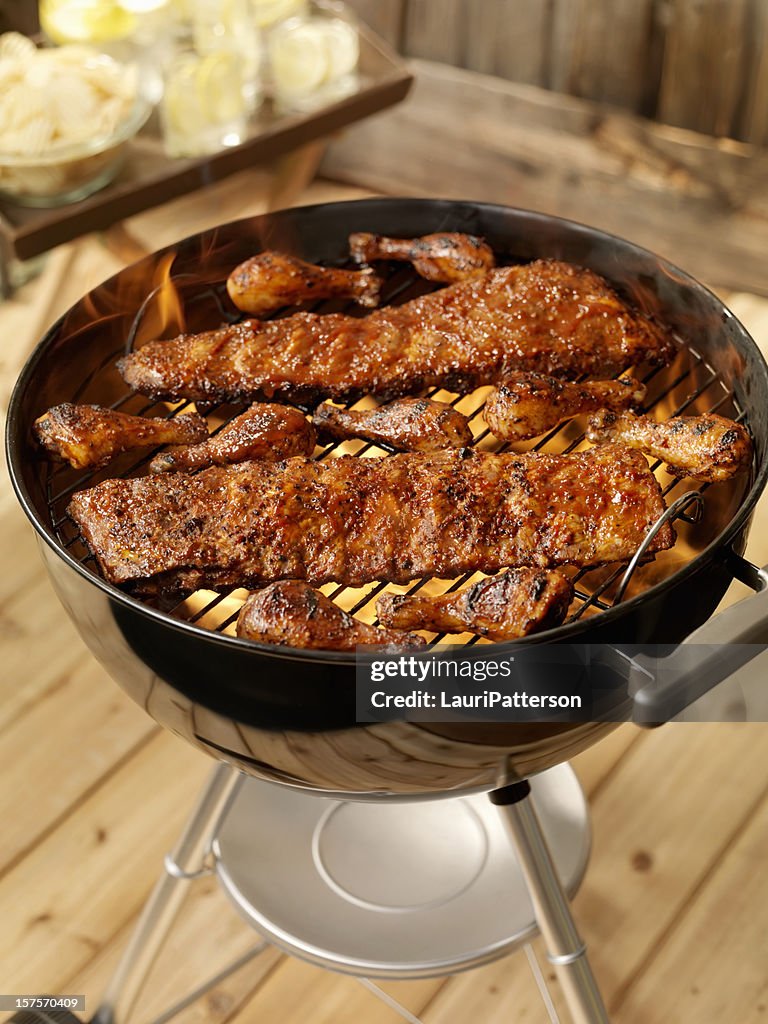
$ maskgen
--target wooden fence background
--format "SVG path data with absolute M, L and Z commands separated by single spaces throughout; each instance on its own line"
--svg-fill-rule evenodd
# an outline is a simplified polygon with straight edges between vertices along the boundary
M 719 137 L 728 137 L 768 146 L 768 0 L 346 0 L 361 17 L 403 54 L 458 66 L 624 108 L 645 117 Z M 33 31 L 37 6 L 34 0 L 0 0 L 0 31 L 11 26 Z
M 348 0 L 362 18 L 404 54 L 442 62 L 621 107 L 650 118 L 716 136 L 725 136 L 768 146 L 768 0 Z

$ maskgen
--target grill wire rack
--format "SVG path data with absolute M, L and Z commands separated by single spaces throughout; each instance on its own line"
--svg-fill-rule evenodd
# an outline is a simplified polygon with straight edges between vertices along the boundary
M 695 488 L 691 480 L 679 480 L 667 474 L 661 461 L 651 464 L 668 507 L 630 562 L 595 568 L 564 568 L 574 586 L 574 597 L 564 624 L 605 611 L 675 572 L 716 536 L 723 522 L 723 501 L 736 512 L 745 488 L 732 481 L 718 487 L 713 511 L 707 482 Z M 115 360 L 154 337 L 172 337 L 184 330 L 203 331 L 248 319 L 228 299 L 225 282 L 202 283 L 191 275 L 170 276 L 151 290 L 134 317 L 124 345 L 112 352 L 84 380 L 71 401 L 100 404 L 135 415 L 172 417 L 194 409 L 206 416 L 213 435 L 243 410 L 243 406 L 150 400 L 123 386 L 123 392 L 109 402 L 102 400 L 107 377 L 114 393 Z M 715 412 L 744 423 L 745 417 L 732 392 L 688 340 L 674 334 L 679 353 L 667 368 L 640 366 L 630 372 L 648 388 L 642 412 L 655 414 L 657 418 Z M 147 453 L 126 453 L 101 470 L 89 474 L 49 462 L 44 468 L 50 523 L 63 549 L 98 576 L 98 568 L 81 535 L 65 512 L 72 494 L 110 477 L 143 476 L 157 448 Z M 485 452 L 540 452 L 565 454 L 590 447 L 576 421 L 568 420 L 541 437 L 522 443 L 502 442 L 493 437 L 482 418 L 488 386 L 463 395 L 433 387 L 426 396 L 452 405 L 467 417 L 473 433 L 473 448 Z M 225 594 L 201 589 L 181 600 L 161 596 L 140 600 L 173 618 L 226 635 L 234 635 L 236 619 L 249 591 L 238 589 Z M 365 622 L 377 624 L 375 601 L 384 591 L 443 595 L 484 577 L 477 572 L 449 580 L 422 578 L 402 587 L 378 581 L 358 589 L 329 583 L 319 589 L 344 609 Z M 383 281 L 381 305 L 398 304 L 434 289 L 409 266 L 383 263 L 376 266 Z M 362 441 L 337 441 L 314 449 L 317 461 L 347 453 L 360 457 L 385 457 L 394 451 L 388 446 Z M 674 523 L 678 538 L 673 548 L 644 563 L 644 548 L 664 520 Z M 298 308 L 320 313 L 335 312 L 363 315 L 355 304 L 332 301 L 284 309 L 275 318 L 288 316 Z M 451 635 L 425 633 L 431 644 L 471 645 L 489 642 L 471 634 Z M 367 398 L 347 404 L 346 408 L 375 408 L 373 399 Z M 329 261 L 327 265 L 354 267 L 350 262 Z M 165 321 L 161 335 L 156 324 Z

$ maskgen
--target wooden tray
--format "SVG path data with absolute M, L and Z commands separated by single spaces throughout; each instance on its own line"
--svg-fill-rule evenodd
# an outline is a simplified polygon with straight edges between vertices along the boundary
M 205 157 L 184 159 L 165 156 L 156 113 L 130 146 L 128 161 L 112 184 L 79 202 L 50 209 L 27 208 L 0 200 L 0 288 L 8 289 L 7 265 L 12 258 L 28 259 L 88 232 L 102 230 L 127 217 L 196 190 L 246 168 L 271 161 L 400 101 L 407 95 L 413 77 L 396 54 L 364 25 L 360 25 L 359 87 L 356 92 L 340 100 L 303 114 L 274 114 L 269 101 L 253 116 L 251 137 L 239 145 Z

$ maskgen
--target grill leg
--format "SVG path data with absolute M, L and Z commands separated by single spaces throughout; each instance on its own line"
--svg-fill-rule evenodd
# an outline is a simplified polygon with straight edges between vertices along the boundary
M 390 1008 L 409 1024 L 423 1024 L 423 1022 L 400 1003 L 374 983 L 370 979 L 363 977 L 358 977 L 356 980 L 365 988 L 384 1004 Z
M 186 892 L 185 882 L 207 872 L 206 858 L 219 824 L 225 815 L 240 775 L 226 764 L 217 764 L 172 854 L 166 858 L 165 870 L 145 905 L 127 948 L 93 1019 L 93 1024 L 125 1024 L 140 993 L 147 976 L 180 908 Z
M 491 793 L 490 800 L 499 807 L 515 848 L 533 905 L 537 922 L 546 946 L 548 959 L 555 968 L 574 1024 L 610 1024 L 604 1004 L 586 955 L 586 947 L 580 938 L 571 914 L 569 904 L 558 876 L 530 796 L 530 786 L 526 781 L 504 787 Z

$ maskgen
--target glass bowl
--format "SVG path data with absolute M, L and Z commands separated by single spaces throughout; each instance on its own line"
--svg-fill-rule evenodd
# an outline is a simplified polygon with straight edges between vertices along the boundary
M 124 163 L 129 143 L 145 124 L 153 108 L 153 103 L 139 90 L 127 112 L 112 131 L 86 140 L 63 144 L 54 144 L 41 153 L 32 154 L 0 151 L 0 197 L 11 200 L 17 204 L 34 207 L 53 207 L 78 201 L 90 195 L 113 180 Z

